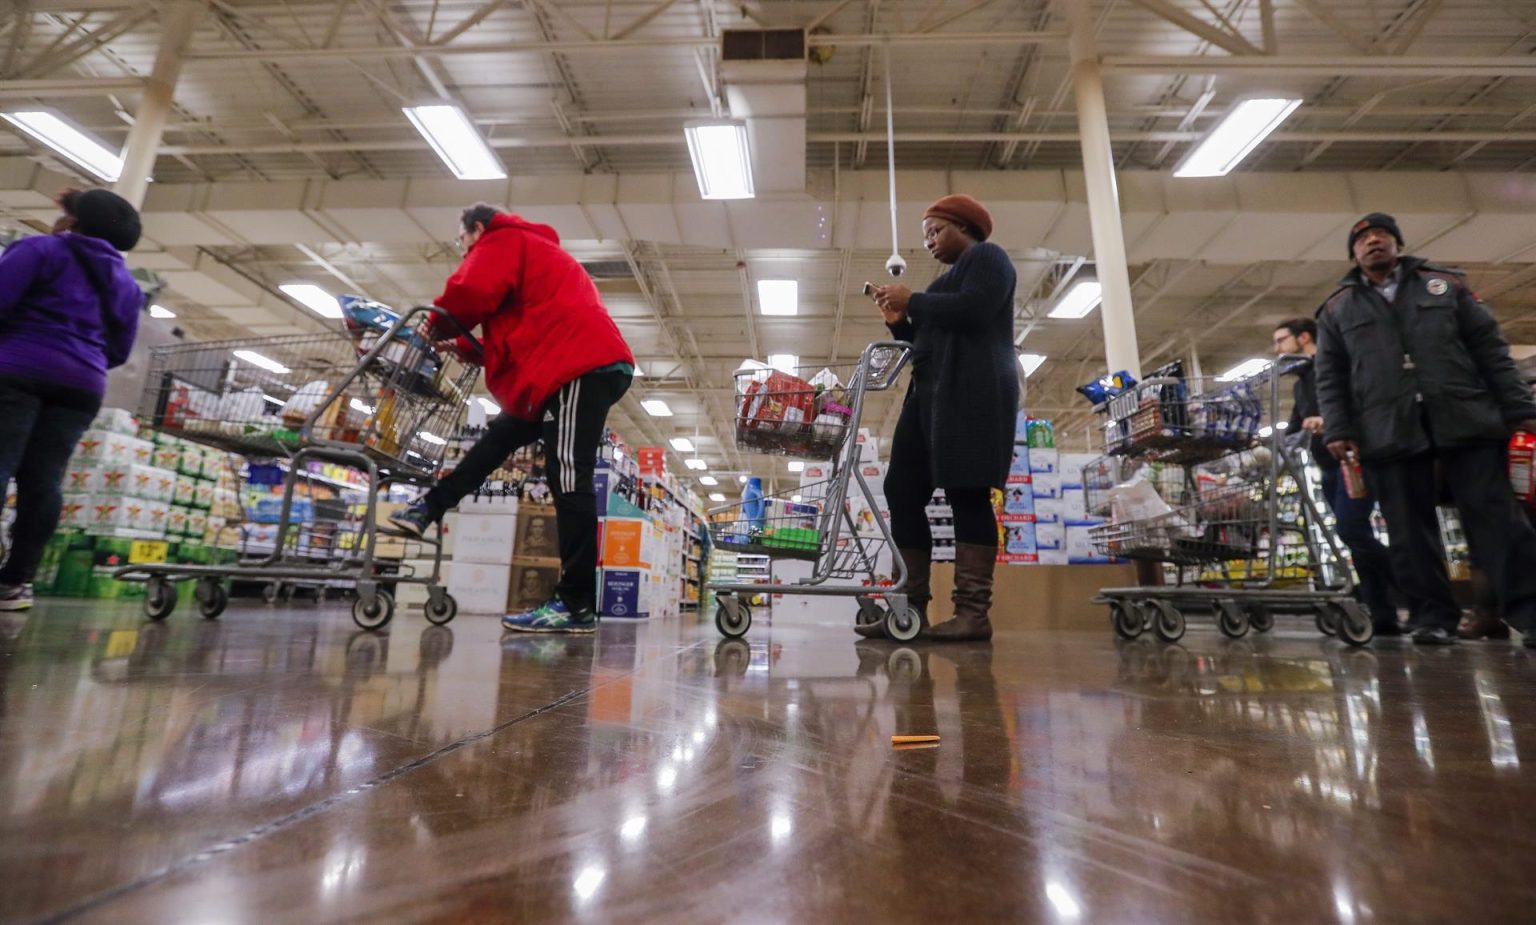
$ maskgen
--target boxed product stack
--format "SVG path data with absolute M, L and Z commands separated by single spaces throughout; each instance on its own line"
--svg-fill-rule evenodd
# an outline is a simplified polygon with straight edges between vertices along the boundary
M 1055 447 L 1054 428 L 1050 421 L 1026 418 L 1021 414 L 1021 424 L 1024 428 L 1025 452 L 1029 470 L 1030 486 L 1034 506 L 1036 558 L 1037 564 L 1062 565 L 1067 563 L 1062 493 L 1063 489 L 1060 455 Z
M 453 541 L 451 565 L 445 565 L 448 590 L 456 600 L 460 611 L 467 613 L 506 613 L 514 601 L 514 556 L 522 532 L 523 508 L 514 495 L 476 495 L 462 500 L 451 530 Z M 418 574 L 430 574 L 430 563 Z
M 507 595 L 504 602 L 507 612 L 520 612 L 537 606 L 553 598 L 561 573 L 555 508 L 547 505 L 521 504 L 518 511 L 515 541 L 509 548 L 514 554 L 511 559 Z M 461 516 L 460 535 L 457 549 L 463 550 L 470 533 Z
M 128 411 L 104 408 L 80 439 L 64 481 L 64 505 L 59 526 L 80 529 L 93 536 L 159 541 L 165 537 L 177 482 L 176 472 L 155 467 L 154 444 L 138 437 L 138 423 Z
M 657 600 L 657 582 L 653 580 L 652 565 L 660 563 L 656 556 L 658 542 L 652 522 L 640 512 L 630 515 L 611 513 L 602 519 L 600 526 L 600 566 L 598 575 L 599 613 L 606 617 L 630 618 L 648 616 Z
M 1062 512 L 1067 560 L 1069 564 L 1108 564 L 1114 560 L 1097 554 L 1090 536 L 1090 529 L 1103 523 L 1103 519 L 1089 514 L 1086 508 L 1086 497 L 1082 472 L 1099 457 L 1092 453 L 1061 453 L 1062 483 Z

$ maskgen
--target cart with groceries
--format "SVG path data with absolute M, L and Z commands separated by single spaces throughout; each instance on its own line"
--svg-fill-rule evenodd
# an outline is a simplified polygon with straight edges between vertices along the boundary
M 867 394 L 893 388 L 910 357 L 910 344 L 892 341 L 868 344 L 844 381 L 837 370 L 787 371 L 750 360 L 735 372 L 735 439 L 742 450 L 811 461 L 827 461 L 826 478 L 788 490 L 744 494 L 742 501 L 709 510 L 709 532 L 715 551 L 812 562 L 811 574 L 792 583 L 748 583 L 731 576 L 708 582 L 717 599 L 715 620 L 718 631 L 730 640 L 744 636 L 753 622 L 749 598 L 761 594 L 795 594 L 850 597 L 857 600 L 856 621 L 865 625 L 883 621 L 889 636 L 903 642 L 914 638 L 923 630 L 920 614 L 908 605 L 905 589 L 906 572 L 899 556 L 892 556 L 894 582 L 882 587 L 879 566 L 882 553 L 894 553 L 895 545 L 884 517 L 873 516 L 867 529 L 860 530 L 855 511 L 879 511 L 877 498 L 859 469 L 858 432 Z
M 1103 417 L 1104 455 L 1084 469 L 1085 494 L 1090 512 L 1109 519 L 1090 533 L 1098 554 L 1157 563 L 1160 584 L 1102 589 L 1095 600 L 1108 605 L 1114 632 L 1131 640 L 1150 630 L 1169 643 L 1184 636 L 1187 614 L 1209 615 L 1229 639 L 1273 629 L 1277 615 L 1310 617 L 1321 632 L 1357 646 L 1370 642 L 1374 631 L 1368 611 L 1355 599 L 1353 577 L 1342 546 L 1306 474 L 1306 433 L 1287 435 L 1280 412 L 1280 379 L 1296 358 L 1283 358 L 1263 372 L 1240 381 L 1186 375 L 1181 361 L 1168 364 L 1139 383 L 1122 373 L 1082 387 Z
M 446 624 L 456 616 L 457 604 L 442 584 L 442 527 L 420 539 L 389 528 L 379 501 L 392 485 L 430 484 L 442 463 L 445 449 L 460 430 L 480 368 L 478 343 L 442 310 L 424 305 L 400 314 L 373 300 L 342 296 L 343 326 L 333 331 L 217 342 L 181 343 L 154 348 L 139 417 L 157 431 L 247 458 L 252 473 L 267 472 L 283 492 L 256 499 L 246 514 L 239 561 L 223 565 L 132 564 L 114 572 L 118 580 L 146 582 L 144 610 L 149 620 L 165 620 L 177 605 L 176 583 L 194 580 L 196 605 L 203 618 L 217 618 L 229 604 L 228 580 L 265 582 L 269 601 L 299 587 L 355 590 L 352 617 L 362 629 L 377 630 L 394 618 L 395 601 L 387 587 L 404 583 L 426 585 L 425 617 L 433 624 Z M 313 500 L 300 486 L 317 477 L 310 464 L 325 464 L 360 476 L 337 484 L 349 488 L 350 501 Z M 398 566 L 380 553 L 418 543 L 430 570 Z M 433 329 L 462 334 L 453 345 L 436 341 Z

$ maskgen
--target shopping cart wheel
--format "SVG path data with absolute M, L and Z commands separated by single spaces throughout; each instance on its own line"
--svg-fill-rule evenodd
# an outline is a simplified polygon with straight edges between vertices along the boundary
M 1331 605 L 1318 605 L 1315 621 L 1317 629 L 1326 636 L 1337 636 L 1337 616 Z
M 283 596 L 284 587 L 282 582 L 270 582 L 264 587 L 262 596 L 265 603 L 269 605 L 276 605 Z
M 1249 619 L 1237 602 L 1229 599 L 1225 599 L 1217 602 L 1218 627 L 1222 634 L 1233 639 L 1240 638 L 1248 633 L 1250 626 Z
M 440 626 L 448 623 L 453 620 L 457 612 L 457 600 L 451 595 L 444 592 L 441 605 L 434 604 L 430 599 L 423 605 L 425 617 L 430 623 Z
M 1374 626 L 1369 614 L 1357 601 L 1350 599 L 1337 602 L 1331 608 L 1334 612 L 1334 622 L 1338 637 L 1353 647 L 1367 645 L 1374 637 Z
M 886 666 L 888 675 L 892 681 L 899 681 L 909 683 L 917 681 L 922 677 L 923 669 L 921 657 L 913 650 L 909 648 L 897 648 L 892 651 L 887 658 Z
M 1113 627 L 1117 635 L 1126 639 L 1134 639 L 1140 636 L 1146 629 L 1146 623 L 1141 610 L 1134 602 L 1128 601 L 1116 600 L 1110 602 L 1110 612 Z
M 206 619 L 217 619 L 227 608 L 229 600 L 229 593 L 219 581 L 205 581 L 199 590 L 197 601 L 199 613 Z
M 1251 605 L 1248 610 L 1250 624 L 1253 630 L 1260 633 L 1268 633 L 1274 628 L 1275 620 L 1273 613 L 1261 605 Z
M 746 634 L 751 624 L 751 611 L 746 602 L 738 599 L 721 600 L 717 606 L 715 620 L 718 631 L 727 639 L 738 639 Z
M 1184 614 L 1170 602 L 1159 599 L 1153 599 L 1146 604 L 1155 610 L 1154 628 L 1159 638 L 1166 642 L 1177 642 L 1185 634 L 1186 624 Z
M 376 591 L 373 602 L 366 606 L 361 598 L 353 603 L 353 619 L 358 626 L 366 630 L 380 629 L 389 623 L 394 614 L 394 599 L 387 591 Z
M 871 625 L 879 622 L 884 619 L 885 613 L 875 602 L 867 598 L 860 598 L 856 621 L 857 625 Z
M 923 630 L 923 621 L 921 613 L 915 608 L 909 606 L 903 614 L 893 609 L 886 614 L 885 628 L 888 636 L 893 639 L 900 642 L 908 642 L 916 638 Z
M 147 582 L 146 595 L 144 603 L 144 611 L 147 618 L 153 621 L 162 621 L 173 612 L 177 602 L 176 585 L 162 577 L 153 577 Z

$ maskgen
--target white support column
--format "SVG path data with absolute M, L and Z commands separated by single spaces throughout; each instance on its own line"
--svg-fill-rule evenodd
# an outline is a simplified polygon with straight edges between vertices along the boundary
M 1128 371 L 1139 378 L 1141 373 L 1126 254 L 1103 87 L 1095 38 L 1095 23 L 1090 0 L 1063 0 L 1069 13 L 1071 28 L 1071 61 L 1097 276 L 1102 288 L 1101 314 L 1108 372 Z
M 194 31 L 207 9 L 208 0 L 170 0 L 163 4 L 160 19 L 162 33 L 151 75 L 144 85 L 144 92 L 123 151 L 124 162 L 121 174 L 113 190 L 137 207 L 141 206 L 170 112 L 186 49 Z

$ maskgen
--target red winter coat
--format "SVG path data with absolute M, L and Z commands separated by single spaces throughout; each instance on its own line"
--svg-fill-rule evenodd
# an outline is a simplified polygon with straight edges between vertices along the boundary
M 483 235 L 471 248 L 435 303 L 469 329 L 481 326 L 487 386 L 505 413 L 524 420 L 537 420 L 541 407 L 559 388 L 590 371 L 619 363 L 635 364 L 633 355 L 600 299 L 594 283 L 577 261 L 561 248 L 557 233 L 550 226 L 532 223 L 512 214 L 498 214 Z

